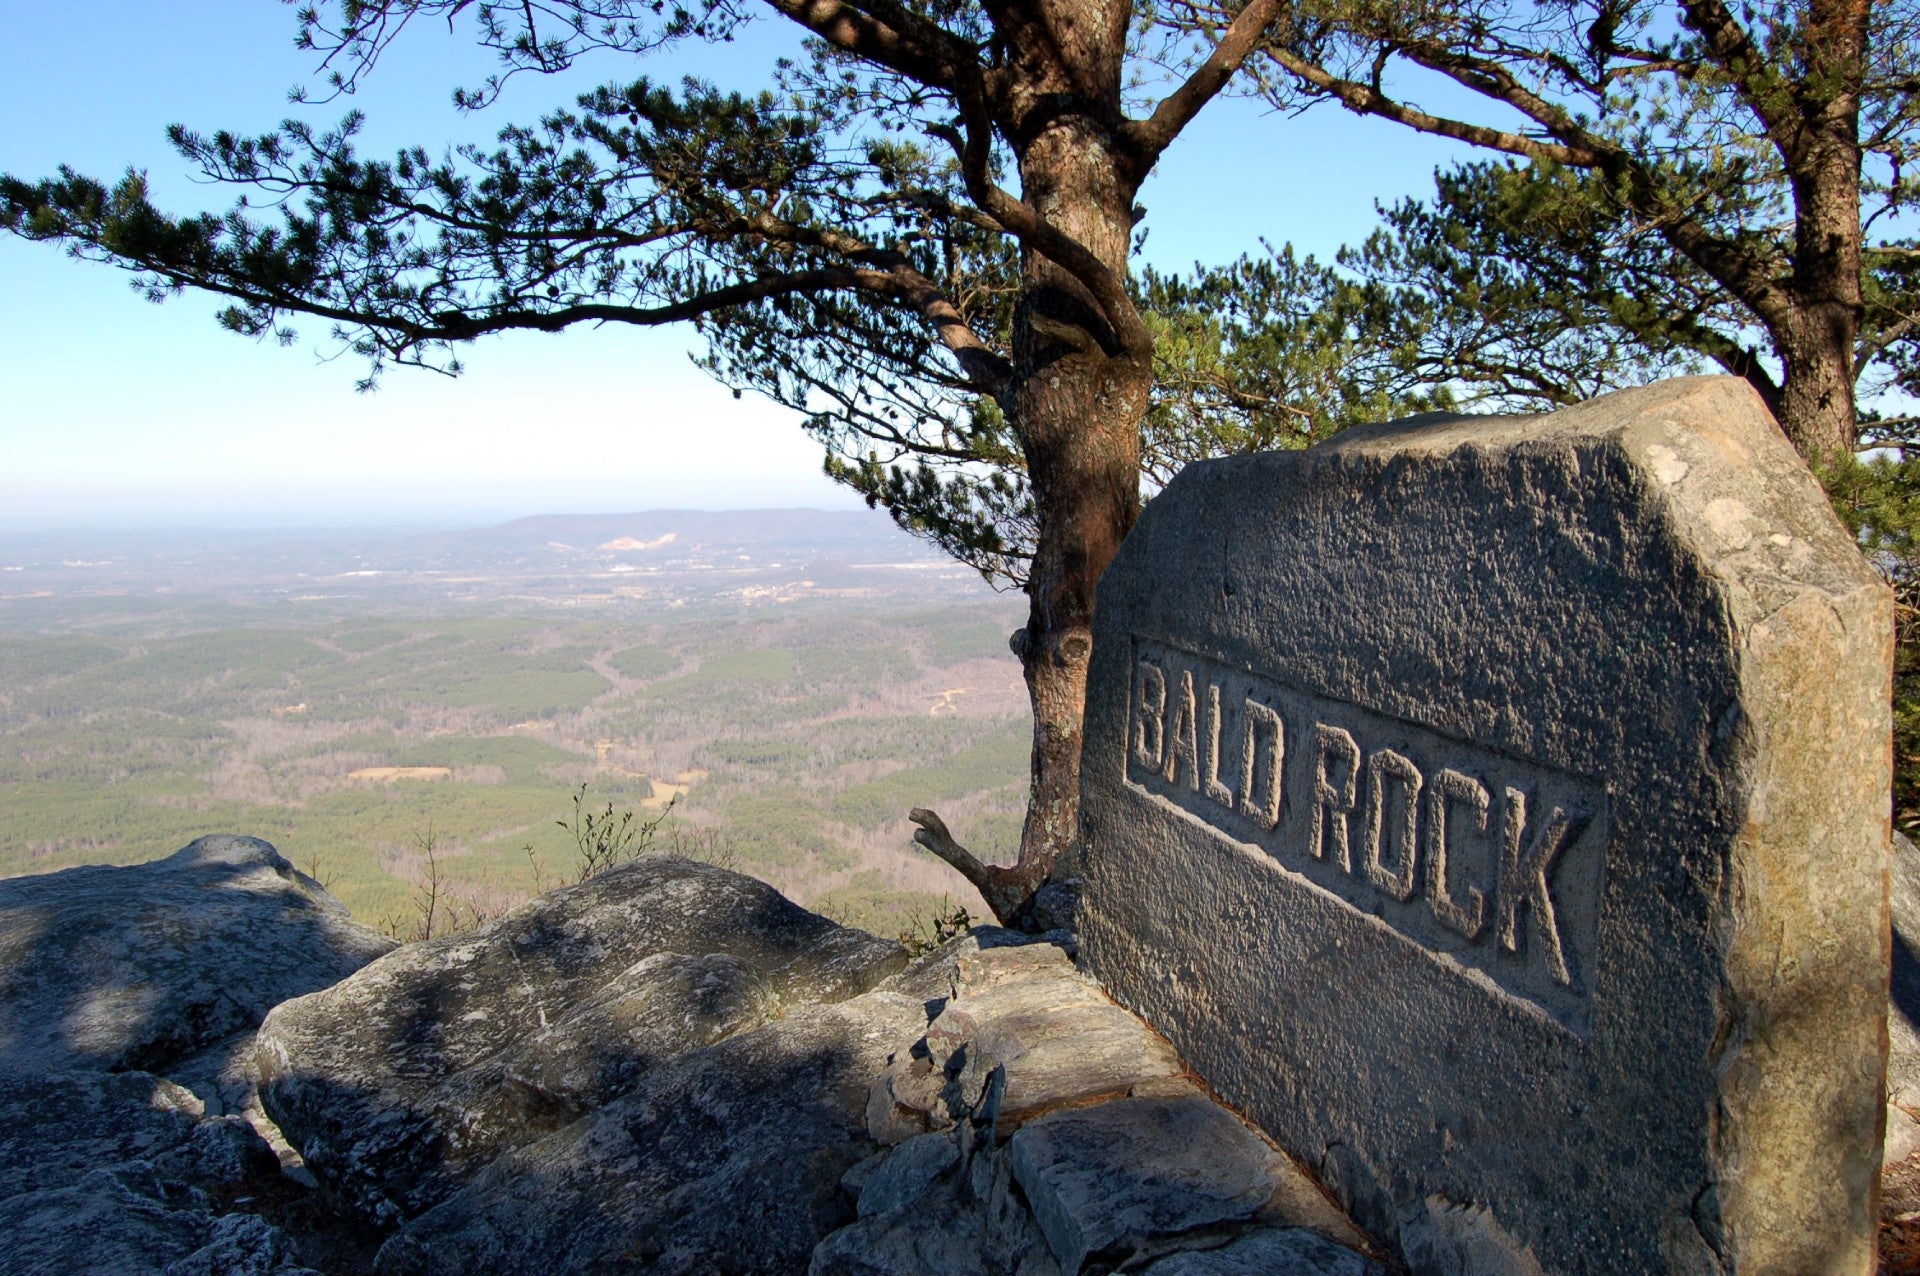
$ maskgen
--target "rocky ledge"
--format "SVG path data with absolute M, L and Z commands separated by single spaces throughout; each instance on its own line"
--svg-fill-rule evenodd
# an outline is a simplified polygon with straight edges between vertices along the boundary
M 330 985 L 393 948 L 391 941 L 352 921 L 339 903 L 261 840 L 226 836 L 203 838 L 164 860 L 127 868 L 91 867 L 0 882 L 0 1250 L 9 1273 L 158 1272 L 173 1276 L 287 1276 L 307 1270 L 302 1247 L 280 1223 L 302 1219 L 307 1189 L 284 1173 L 254 1087 L 253 1036 L 268 1011 L 282 1001 Z M 286 1162 L 299 1174 L 297 1154 L 281 1145 Z
M 985 927 L 913 961 L 902 947 L 810 914 L 753 879 L 667 856 L 649 857 L 533 902 L 480 931 L 397 949 L 357 925 L 264 842 L 214 837 L 154 864 L 0 882 L 0 1059 L 0 1232 L 11 1272 L 152 1271 L 171 1273 L 711 1272 L 920 1273 L 1363 1273 L 1379 1270 L 1366 1241 L 1298 1168 L 1190 1076 L 1169 1046 L 1073 967 L 1070 936 L 1037 940 Z

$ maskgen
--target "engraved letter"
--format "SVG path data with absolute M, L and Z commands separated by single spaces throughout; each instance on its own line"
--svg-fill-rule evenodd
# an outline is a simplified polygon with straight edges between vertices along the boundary
M 1177 783 L 1180 763 L 1184 760 L 1191 778 L 1189 787 L 1198 792 L 1200 784 L 1195 691 L 1191 671 L 1182 669 L 1179 687 L 1175 695 L 1173 714 L 1162 774 L 1169 783 Z
M 1343 870 L 1352 872 L 1347 816 L 1354 810 L 1361 752 L 1352 735 L 1342 728 L 1315 723 L 1315 793 L 1309 850 L 1315 858 L 1325 858 L 1326 834 L 1331 831 L 1336 860 Z M 1336 788 L 1329 780 L 1328 761 L 1336 755 L 1345 759 L 1346 771 L 1340 787 Z
M 1411 760 L 1389 749 L 1381 749 L 1368 758 L 1368 804 L 1365 865 L 1367 877 L 1381 890 L 1404 903 L 1415 891 L 1416 850 L 1416 815 L 1423 778 Z M 1395 781 L 1402 792 L 1397 815 L 1388 829 L 1386 788 Z M 1383 842 L 1390 836 L 1393 841 L 1394 868 L 1383 860 Z
M 1244 701 L 1242 712 L 1244 733 L 1240 809 L 1242 813 L 1258 821 L 1269 831 L 1278 826 L 1280 810 L 1285 751 L 1284 725 L 1278 713 L 1266 705 L 1249 698 Z M 1259 736 L 1264 727 L 1270 737 L 1268 781 L 1263 802 L 1257 805 L 1255 799 Z
M 1133 758 L 1141 767 L 1157 772 L 1161 764 L 1164 745 L 1164 716 L 1166 689 L 1164 672 L 1156 665 L 1142 659 L 1138 665 L 1138 692 L 1135 703 Z
M 1222 724 L 1221 694 L 1219 684 L 1208 682 L 1208 717 L 1207 750 L 1205 763 L 1204 790 L 1207 796 L 1230 811 L 1234 808 L 1235 794 L 1219 781 Z
M 1474 812 L 1476 832 L 1486 833 L 1491 799 L 1487 789 L 1476 779 L 1448 767 L 1439 773 L 1427 793 L 1424 872 L 1426 897 L 1435 918 L 1470 941 L 1479 937 L 1485 922 L 1484 892 L 1470 885 L 1466 886 L 1464 907 L 1451 896 L 1448 881 L 1448 808 L 1453 802 L 1468 804 Z
M 1529 850 L 1521 851 L 1527 815 L 1525 794 L 1507 787 L 1497 902 L 1500 944 L 1511 953 L 1519 950 L 1518 909 L 1530 905 L 1551 973 L 1561 985 L 1572 985 L 1557 927 L 1557 921 L 1547 882 L 1548 869 L 1567 843 L 1574 824 L 1565 809 L 1555 805 Z

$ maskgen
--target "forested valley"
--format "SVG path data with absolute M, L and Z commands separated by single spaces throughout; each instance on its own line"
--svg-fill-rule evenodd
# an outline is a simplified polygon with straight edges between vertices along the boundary
M 1006 644 L 1020 605 L 891 529 L 881 515 L 783 513 L 531 522 L 468 537 L 406 537 L 365 547 L 314 539 L 178 536 L 142 554 L 135 538 L 0 543 L 0 877 L 157 858 L 208 832 L 265 837 L 366 921 L 405 938 L 474 924 L 582 873 L 579 821 L 653 824 L 652 845 L 748 870 L 831 916 L 890 935 L 981 904 L 957 873 L 910 845 L 909 808 L 930 804 L 982 851 L 1014 849 L 1025 804 L 1028 724 L 1019 667 Z

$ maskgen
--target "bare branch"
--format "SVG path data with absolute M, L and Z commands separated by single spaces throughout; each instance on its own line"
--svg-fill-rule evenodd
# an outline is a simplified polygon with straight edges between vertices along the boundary
M 978 71 L 978 55 L 971 45 L 951 33 L 896 6 L 885 21 L 866 10 L 838 0 L 764 0 L 773 9 L 839 49 L 873 61 L 929 87 L 959 94 L 968 70 Z
M 1433 135 L 1446 137 L 1529 159 L 1557 163 L 1575 167 L 1598 167 L 1602 154 L 1590 148 L 1551 143 L 1509 131 L 1430 114 L 1395 100 L 1375 87 L 1342 77 L 1283 48 L 1270 48 L 1265 52 L 1285 69 L 1357 113 L 1376 115 Z
M 984 863 L 954 839 L 941 817 L 929 809 L 915 808 L 909 812 L 908 820 L 920 826 L 913 839 L 916 844 L 932 852 L 957 871 L 978 890 L 991 911 L 1002 924 L 1012 924 L 1034 894 L 1034 885 L 1027 882 L 1017 871 Z
M 1135 152 L 1134 161 L 1137 174 L 1144 175 L 1181 131 L 1223 88 L 1257 47 L 1281 6 L 1281 0 L 1253 0 L 1237 16 L 1206 59 L 1180 87 L 1161 101 L 1147 120 L 1131 121 L 1122 128 L 1122 135 Z

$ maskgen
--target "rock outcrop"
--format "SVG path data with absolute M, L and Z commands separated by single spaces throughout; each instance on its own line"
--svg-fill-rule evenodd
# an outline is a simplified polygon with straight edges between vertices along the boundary
M 1378 1268 L 1354 1248 L 1364 1241 L 1302 1172 L 1189 1079 L 1164 1041 L 1100 994 L 1059 948 L 988 928 L 946 946 L 856 998 L 805 1007 L 654 1064 L 630 1091 L 543 1138 L 503 1154 L 440 1204 L 402 1225 L 375 1262 L 382 1276 L 606 1270 L 812 1272 L 817 1276 L 1045 1276 L 1183 1259 L 1191 1272 L 1267 1270 L 1326 1276 L 1364 1276 Z
M 394 947 L 394 942 L 351 920 L 344 907 L 263 840 L 223 835 L 201 838 L 166 859 L 128 867 L 84 866 L 0 883 L 0 1074 L 74 1070 L 141 1070 L 170 1075 L 196 1056 L 220 1055 L 201 1062 L 205 1075 L 216 1075 L 226 1061 L 277 1004 L 340 980 Z
M 1200 1273 L 1293 1273 L 1299 1276 L 1367 1276 L 1380 1270 L 1362 1251 L 1367 1243 L 1317 1185 L 1267 1141 L 1205 1092 L 1161 1037 L 1113 1003 L 1053 945 L 985 928 L 935 953 L 884 987 L 922 997 L 931 1022 L 873 1081 L 867 1132 L 887 1149 L 854 1167 L 842 1180 L 856 1202 L 857 1220 L 821 1240 L 811 1258 L 811 1276 L 1031 1276 L 1124 1270 Z
M 629 1094 L 550 1136 L 499 1159 L 463 1190 L 403 1228 L 381 1251 L 376 1270 L 386 1276 L 422 1274 L 591 1272 L 629 1264 L 632 1271 L 789 1273 L 804 1270 L 817 1241 L 853 1217 L 838 1180 L 875 1148 L 863 1129 L 866 1093 L 874 1075 L 926 1022 L 920 1003 L 896 993 L 875 991 L 833 1006 L 810 1007 L 661 1065 Z
M 157 1272 L 172 1276 L 294 1276 L 303 1270 L 293 1237 L 258 1212 L 263 1202 L 297 1192 L 260 1131 L 248 1063 L 253 1032 L 272 1005 L 333 982 L 393 947 L 392 942 L 353 922 L 332 897 L 257 838 L 203 837 L 166 860 L 129 867 L 92 867 L 0 882 L 0 1266 L 10 1273 Z
M 404 947 L 330 989 L 288 1002 L 270 1015 L 255 1047 L 266 1108 L 337 1202 L 373 1226 L 392 1228 L 438 1205 L 505 1153 L 537 1142 L 637 1087 L 660 1065 L 785 1014 L 793 1032 L 798 1009 L 859 995 L 906 964 L 902 947 L 807 912 L 756 879 L 669 856 L 650 856 L 533 901 L 482 930 Z
M 263 1276 L 300 1270 L 292 1240 L 277 1225 L 234 1209 L 274 1190 L 281 1168 L 270 1146 L 241 1117 L 206 1117 L 202 1103 L 188 1090 L 147 1072 L 75 1073 L 0 1076 L 0 1266 L 10 1273 L 60 1275 L 77 1272 L 157 1272 L 172 1276 Z
M 160 913 L 88 881 L 87 906 L 40 883 L 5 883 L 39 911 L 2 920 L 28 1006 L 82 1006 L 76 1034 L 10 1028 L 9 1048 L 46 1066 L 0 1073 L 0 1266 L 21 1272 L 152 1271 L 172 1276 L 311 1276 L 310 1269 L 420 1276 L 481 1271 L 508 1276 L 602 1271 L 1051 1276 L 1127 1269 L 1202 1276 L 1258 1271 L 1353 1276 L 1378 1272 L 1364 1240 L 1302 1172 L 1200 1086 L 1165 1041 L 1076 970 L 1064 946 L 986 927 L 924 956 L 804 911 L 760 882 L 705 865 L 654 855 L 537 900 L 482 930 L 390 951 L 356 971 L 353 964 L 382 950 L 262 842 L 209 838 L 149 871 Z M 296 1187 L 248 1120 L 218 1112 L 171 1078 L 125 1066 L 134 1057 L 258 1093 L 323 1190 Z M 32 939 L 61 918 L 128 964 L 117 971 L 77 959 L 70 979 L 103 990 L 59 992 Z M 198 991 L 297 979 L 289 951 L 316 947 L 310 968 L 347 977 L 274 1006 L 254 1038 L 248 994 Z M 198 876 L 205 892 L 238 891 L 242 905 L 200 899 L 182 882 Z M 110 1006 L 148 1008 L 117 1026 Z

